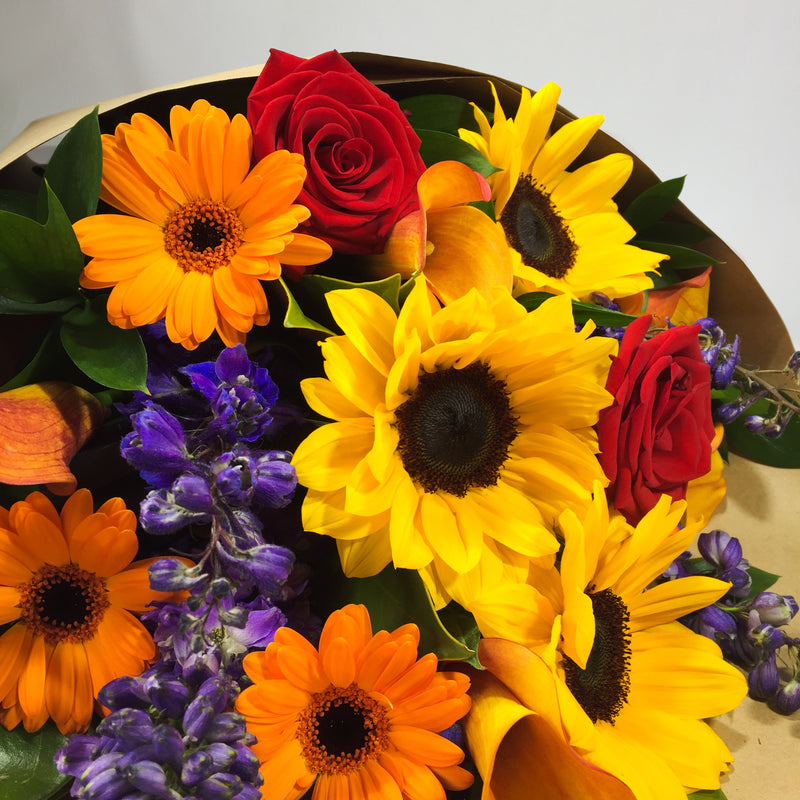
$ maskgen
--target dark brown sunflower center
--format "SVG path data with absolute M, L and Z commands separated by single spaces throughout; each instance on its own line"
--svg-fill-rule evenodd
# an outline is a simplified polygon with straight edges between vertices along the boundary
M 65 641 L 76 643 L 85 641 L 93 637 L 110 603 L 104 581 L 93 573 L 80 569 L 75 563 L 58 566 L 46 564 L 37 571 L 29 582 L 18 587 L 21 595 L 20 614 L 22 621 L 34 634 L 43 636 L 50 644 Z
M 628 609 L 621 599 L 609 589 L 589 595 L 592 601 L 596 627 L 594 643 L 585 669 L 581 668 L 566 655 L 563 662 L 566 682 L 573 695 L 593 722 L 603 721 L 612 722 L 621 711 L 627 699 L 629 688 L 630 637 Z
M 236 213 L 220 202 L 207 200 L 196 200 L 182 206 L 168 217 L 164 230 L 164 244 L 166 252 L 175 259 L 186 272 L 192 271 L 209 272 L 230 262 L 243 240 L 244 227 Z
M 376 757 L 388 747 L 388 734 L 389 724 L 385 708 L 355 684 L 345 687 L 330 687 L 322 692 L 312 695 L 311 701 L 298 717 L 297 737 L 309 770 L 318 774 L 348 773 L 359 769 L 366 760 Z
M 577 250 L 573 236 L 551 201 L 549 194 L 543 191 L 529 175 L 521 175 L 500 217 L 500 221 L 511 247 L 519 253 L 523 263 L 556 279 L 564 278 L 574 265 Z
M 517 433 L 516 417 L 512 414 L 506 383 L 492 374 L 488 366 L 481 362 L 475 362 L 462 369 L 450 368 L 420 375 L 418 385 L 412 396 L 395 411 L 399 435 L 398 449 L 407 474 L 428 492 L 444 492 L 463 497 L 470 488 L 494 485 L 498 479 L 500 469 L 508 456 L 508 450 Z

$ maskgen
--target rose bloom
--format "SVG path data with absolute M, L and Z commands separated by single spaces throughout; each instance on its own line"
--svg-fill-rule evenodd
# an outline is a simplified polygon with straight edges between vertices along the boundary
M 426 167 L 419 154 L 420 141 L 396 102 L 359 73 L 335 50 L 305 60 L 274 49 L 248 98 L 248 119 L 254 131 L 254 152 L 257 160 L 280 148 L 304 155 L 308 175 L 298 201 L 309 208 L 312 216 L 301 229 L 327 241 L 338 253 L 380 253 L 394 223 L 419 206 L 415 183 Z
M 702 357 L 698 341 L 699 325 L 678 326 L 659 333 L 651 339 L 644 339 L 652 319 L 649 315 L 630 323 L 609 373 L 606 389 L 614 395 L 614 404 L 600 412 L 597 428 L 600 449 L 599 460 L 610 483 L 607 493 L 609 499 L 631 524 L 636 524 L 656 503 L 663 492 L 676 500 L 685 499 L 687 483 L 708 473 L 711 467 L 711 444 L 714 434 L 710 396 L 710 372 Z

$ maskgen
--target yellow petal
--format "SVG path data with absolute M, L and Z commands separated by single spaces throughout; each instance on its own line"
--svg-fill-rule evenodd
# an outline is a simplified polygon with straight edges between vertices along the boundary
M 98 400 L 81 388 L 62 382 L 45 382 L 21 387 L 0 394 L 0 427 L 3 431 L 3 439 L 0 445 L 0 481 L 14 485 L 48 484 L 48 488 L 56 494 L 66 495 L 75 490 L 77 481 L 68 468 L 69 461 L 100 425 L 107 412 Z

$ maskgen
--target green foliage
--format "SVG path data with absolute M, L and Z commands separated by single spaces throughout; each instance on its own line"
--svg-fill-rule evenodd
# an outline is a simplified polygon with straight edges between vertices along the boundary
M 663 254 L 669 257 L 668 265 L 674 270 L 704 268 L 708 266 L 722 263 L 706 254 L 688 247 L 661 241 L 652 241 L 637 237 L 633 241 L 638 247 Z
M 0 211 L 0 295 L 24 303 L 42 303 L 60 299 L 76 293 L 78 289 L 78 277 L 84 265 L 84 259 L 64 207 L 45 181 L 40 195 L 41 221 L 5 211 Z
M 98 296 L 86 301 L 82 308 L 74 308 L 63 315 L 60 331 L 61 344 L 75 365 L 91 379 L 108 388 L 126 390 L 146 390 L 147 364 L 146 352 L 138 331 L 123 329 L 112 325 L 107 319 L 104 296 Z
M 598 326 L 625 327 L 637 317 L 611 310 L 589 303 L 573 301 L 572 305 L 575 322 L 582 325 L 591 320 Z M 531 292 L 515 298 L 529 311 L 536 309 L 543 303 L 555 296 L 546 292 Z
M 763 591 L 767 591 L 781 576 L 766 571 L 757 567 L 749 566 L 747 572 L 752 580 L 750 591 L 744 602 L 751 600 Z
M 102 149 L 97 106 L 95 109 L 80 120 L 70 129 L 56 148 L 45 170 L 44 177 L 61 201 L 69 219 L 73 222 L 95 213 L 97 206 L 101 185 L 102 169 Z
M 416 130 L 421 140 L 420 154 L 426 166 L 442 161 L 451 160 L 457 161 L 465 164 L 486 178 L 496 172 L 496 168 L 490 163 L 486 157 L 471 145 L 453 134 L 434 130 Z
M 19 725 L 10 732 L 0 727 L 0 800 L 46 800 L 59 794 L 61 790 L 71 779 L 58 773 L 54 764 L 55 753 L 66 741 L 66 737 L 59 733 L 55 725 L 49 722 L 36 733 L 28 733 Z
M 726 800 L 726 797 L 720 788 L 716 790 L 702 790 L 691 793 L 687 795 L 687 800 Z
M 770 417 L 774 411 L 774 405 L 765 398 L 754 403 L 736 419 L 725 426 L 727 446 L 732 452 L 754 461 L 770 466 L 782 468 L 800 468 L 800 418 L 795 415 L 789 421 L 783 433 L 778 438 L 769 438 L 760 434 L 751 433 L 745 428 L 744 419 L 751 415 Z
M 459 128 L 478 130 L 472 105 L 469 101 L 456 96 L 439 94 L 430 94 L 406 98 L 399 101 L 400 107 L 408 113 L 409 122 L 417 130 L 428 130 L 446 132 L 456 136 Z
M 635 198 L 621 214 L 635 230 L 639 233 L 660 222 L 675 204 L 684 186 L 685 176 L 663 181 L 648 188 Z

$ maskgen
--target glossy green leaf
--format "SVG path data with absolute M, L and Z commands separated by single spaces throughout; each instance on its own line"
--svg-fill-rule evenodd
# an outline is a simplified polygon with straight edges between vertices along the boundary
M 620 212 L 622 215 L 637 232 L 642 232 L 663 218 L 676 202 L 683 188 L 685 176 L 664 181 L 654 185 L 645 190 L 630 203 L 628 207 Z
M 9 212 L 0 211 L 0 294 L 21 302 L 35 303 L 46 302 L 75 294 L 78 290 L 78 278 L 84 264 L 84 258 L 68 217 L 57 197 L 45 181 L 42 192 L 43 213 L 42 222 Z
M 427 167 L 441 161 L 454 160 L 465 164 L 486 178 L 497 171 L 484 155 L 471 145 L 452 134 L 433 130 L 416 130 L 422 142 L 420 153 Z
M 307 316 L 283 278 L 278 278 L 277 283 L 283 290 L 287 299 L 287 307 L 284 318 L 284 327 L 289 328 L 306 329 L 326 334 L 332 334 L 331 330 L 308 316 Z
M 59 198 L 71 222 L 96 213 L 101 184 L 102 168 L 102 149 L 97 106 L 93 111 L 81 118 L 67 133 L 55 149 L 45 170 L 44 176 L 51 188 Z
M 63 348 L 57 333 L 58 327 L 56 323 L 45 335 L 36 352 L 27 364 L 13 377 L 0 387 L 0 391 L 6 391 L 43 380 L 48 379 L 52 380 L 58 378 L 66 360 Z
M 473 652 L 473 656 L 465 660 L 476 669 L 484 669 L 477 657 L 478 646 L 481 636 L 478 626 L 473 615 L 457 603 L 453 601 L 438 612 L 439 619 L 449 633 L 466 647 Z
M 118 328 L 108 321 L 105 306 L 107 297 L 100 295 L 85 303 L 84 307 L 72 309 L 63 316 L 60 332 L 61 343 L 69 356 L 79 369 L 90 378 L 105 387 L 124 390 L 146 390 L 147 364 L 146 352 L 138 331 Z
M 362 603 L 368 608 L 374 631 L 381 630 L 391 631 L 404 624 L 413 622 L 420 627 L 419 655 L 433 651 L 442 660 L 467 660 L 475 655 L 474 651 L 464 645 L 446 630 L 434 609 L 429 595 L 416 571 L 395 569 L 390 564 L 380 574 L 370 578 L 347 578 L 345 589 L 349 602 Z
M 0 314 L 11 315 L 29 315 L 56 314 L 64 312 L 82 303 L 79 295 L 73 295 L 42 303 L 28 303 L 17 301 L 7 297 L 0 296 Z
M 497 220 L 494 202 L 490 200 L 486 201 L 481 200 L 470 202 L 469 205 L 479 209 L 489 217 L 493 221 Z
M 35 733 L 27 733 L 21 725 L 9 732 L 0 726 L 0 800 L 45 800 L 52 797 L 72 779 L 60 774 L 54 765 L 54 756 L 58 749 L 65 744 L 66 739 L 52 723 L 48 723 Z
M 6 189 L 8 190 L 0 190 L 0 210 L 10 212 L 34 219 L 36 218 L 37 206 L 37 196 L 33 193 Z
M 597 326 L 625 327 L 637 317 L 616 311 L 610 310 L 594 304 L 572 301 L 574 319 L 577 324 L 584 324 L 591 319 Z M 555 296 L 546 292 L 531 292 L 515 298 L 529 311 L 534 310 L 547 300 Z
M 760 593 L 769 589 L 778 580 L 780 576 L 766 571 L 756 567 L 750 566 L 747 570 L 752 582 L 747 599 L 751 599 Z
M 465 128 L 477 131 L 478 127 L 475 120 L 473 108 L 470 102 L 460 97 L 440 94 L 430 94 L 406 98 L 399 101 L 399 105 L 408 115 L 409 122 L 417 130 L 431 130 L 447 132 L 456 136 L 459 128 Z
M 362 282 L 352 282 L 320 275 L 310 275 L 302 277 L 300 284 L 306 292 L 311 292 L 320 297 L 329 291 L 340 289 L 360 288 L 369 290 L 379 295 L 392 307 L 395 312 L 399 312 L 399 304 L 398 300 L 401 281 L 399 274 L 395 274 L 381 280 Z
M 635 238 L 630 242 L 641 248 L 669 256 L 668 265 L 674 270 L 697 268 L 704 268 L 710 265 L 722 264 L 722 262 L 706 254 L 691 248 L 666 243 Z
M 652 272 L 646 273 L 653 281 L 653 289 L 655 290 L 672 286 L 673 284 L 681 282 L 685 278 L 678 271 L 670 267 L 668 260 L 660 263 L 658 273 Z
M 751 415 L 770 416 L 772 407 L 766 399 L 756 402 L 735 420 L 725 426 L 726 437 L 729 449 L 733 452 L 758 463 L 781 468 L 800 468 L 800 419 L 796 416 L 792 417 L 782 435 L 777 438 L 768 438 L 762 435 L 750 433 L 745 427 L 744 420 Z
M 716 790 L 702 790 L 691 793 L 687 795 L 687 800 L 726 800 L 726 797 L 720 788 Z
M 711 235 L 709 231 L 693 223 L 680 221 L 661 221 L 649 226 L 646 230 L 647 238 L 653 241 L 673 244 L 691 247 L 699 243 Z

